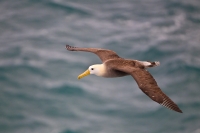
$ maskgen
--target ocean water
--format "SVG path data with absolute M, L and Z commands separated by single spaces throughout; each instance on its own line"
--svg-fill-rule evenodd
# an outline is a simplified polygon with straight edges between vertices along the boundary
M 166 1 L 154 0 L 52 0 L 0 0 L 0 58 L 0 133 L 200 133 L 200 90 L 199 86 L 200 82 L 200 0 L 170 0 Z M 100 59 L 97 56 L 90 53 L 78 52 L 72 52 L 65 49 L 66 44 L 81 47 L 93 47 L 109 49 L 116 51 L 122 57 L 132 59 L 152 61 L 161 61 L 161 66 L 149 69 L 163 91 L 180 107 L 183 112 L 182 114 L 174 112 L 152 101 L 140 90 L 131 76 L 109 79 L 98 77 L 92 75 L 77 81 L 77 76 L 84 71 L 91 65 L 101 63 Z

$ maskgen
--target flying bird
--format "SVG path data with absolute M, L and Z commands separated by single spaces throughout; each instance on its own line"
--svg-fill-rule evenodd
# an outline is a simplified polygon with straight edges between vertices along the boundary
M 154 67 L 160 65 L 161 64 L 157 61 L 153 62 L 145 61 L 141 61 L 129 59 L 125 59 L 120 57 L 113 51 L 107 49 L 95 48 L 82 48 L 66 45 L 66 49 L 70 51 L 79 51 L 90 52 L 95 54 L 101 59 L 102 63 L 103 64 L 97 64 L 89 66 L 89 68 L 84 72 L 78 76 L 78 80 L 90 74 L 93 74 L 97 76 L 105 77 L 109 78 L 120 77 L 130 75 L 134 78 L 139 88 L 149 97 L 154 101 L 160 104 L 161 105 L 166 107 L 177 112 L 182 113 L 182 112 L 179 108 L 168 96 L 164 94 L 153 77 L 146 69 L 150 67 Z

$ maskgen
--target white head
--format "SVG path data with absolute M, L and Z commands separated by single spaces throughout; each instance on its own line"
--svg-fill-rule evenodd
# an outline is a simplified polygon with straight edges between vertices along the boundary
M 78 76 L 78 79 L 80 79 L 90 74 L 93 74 L 97 76 L 103 76 L 105 69 L 104 70 L 104 65 L 102 64 L 97 64 L 90 66 L 86 71 Z

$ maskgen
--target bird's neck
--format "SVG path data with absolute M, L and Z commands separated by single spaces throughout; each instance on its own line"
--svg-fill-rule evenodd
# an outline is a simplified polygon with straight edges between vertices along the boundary
M 104 77 L 104 76 L 106 73 L 106 68 L 104 64 L 97 64 L 98 68 L 98 74 L 97 72 L 96 76 Z

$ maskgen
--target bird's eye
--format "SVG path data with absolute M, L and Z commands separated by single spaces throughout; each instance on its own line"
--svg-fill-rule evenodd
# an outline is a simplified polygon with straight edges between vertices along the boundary
M 91 70 L 94 70 L 94 68 L 91 68 Z

